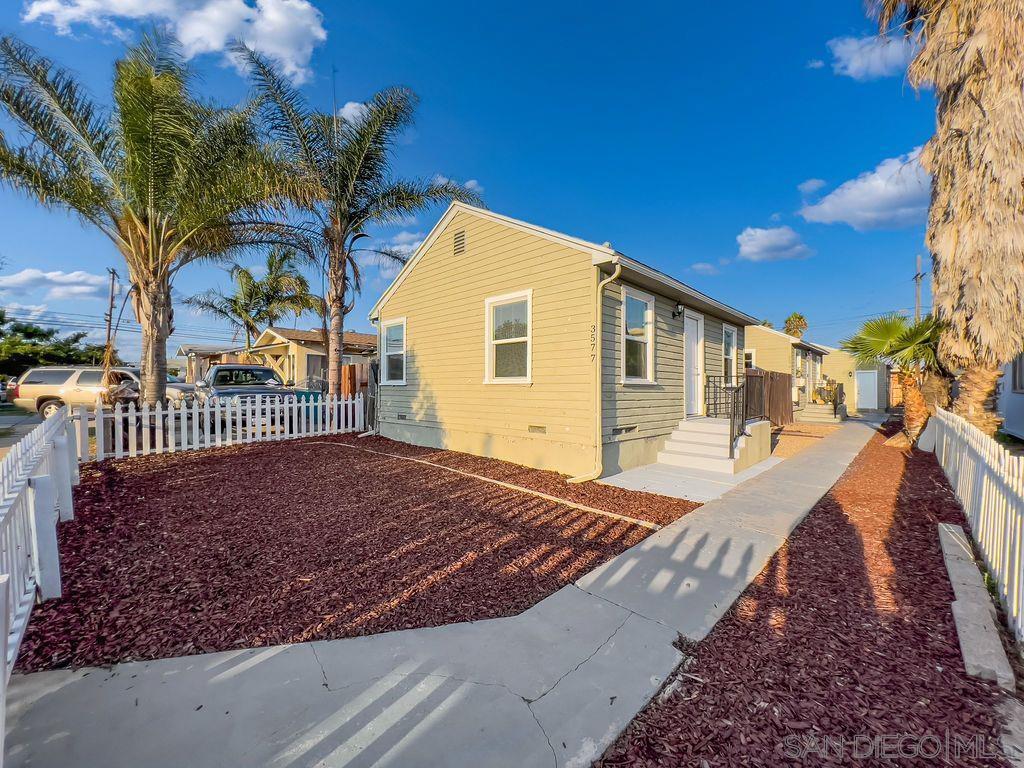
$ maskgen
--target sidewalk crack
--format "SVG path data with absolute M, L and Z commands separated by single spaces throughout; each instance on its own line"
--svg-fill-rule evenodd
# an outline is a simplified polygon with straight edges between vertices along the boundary
M 615 636 L 623 627 L 632 615 L 629 611 L 623 620 L 605 640 L 598 644 L 596 648 L 587 656 L 582 660 L 556 679 L 556 681 L 546 690 L 538 696 L 533 699 L 524 699 L 527 703 L 531 705 L 541 699 L 556 688 L 564 679 L 574 672 L 578 671 L 582 666 L 596 656 Z

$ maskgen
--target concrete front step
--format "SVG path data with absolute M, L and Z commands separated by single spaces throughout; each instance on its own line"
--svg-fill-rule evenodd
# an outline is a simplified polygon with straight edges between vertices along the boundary
M 679 453 L 690 453 L 722 458 L 728 458 L 729 452 L 728 439 L 711 442 L 696 441 L 685 438 L 679 439 L 673 437 L 664 444 L 663 449 Z
M 695 418 L 692 418 L 678 422 L 676 430 L 696 434 L 696 433 L 728 436 L 729 430 L 729 421 L 726 419 L 713 419 L 701 417 Z
M 677 429 L 670 433 L 668 440 L 671 442 L 680 442 L 710 446 L 728 445 L 728 432 L 717 433 L 693 431 L 681 429 Z
M 683 468 L 698 469 L 731 474 L 734 472 L 734 460 L 727 458 L 727 451 L 725 458 L 710 456 L 704 453 L 698 453 L 681 450 L 661 450 L 658 455 L 658 463 L 666 464 Z

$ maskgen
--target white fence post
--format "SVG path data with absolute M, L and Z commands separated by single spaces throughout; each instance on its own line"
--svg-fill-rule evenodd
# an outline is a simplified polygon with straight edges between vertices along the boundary
M 52 460 L 53 464 L 53 474 L 59 511 L 59 519 L 63 521 L 72 520 L 74 516 L 73 511 L 73 487 L 70 467 L 78 464 L 69 462 L 68 448 L 66 434 L 58 434 L 54 441 Z
M 69 471 L 69 478 L 72 486 L 77 486 L 80 481 L 80 473 L 78 461 L 78 455 L 76 447 L 76 436 L 72 411 L 67 407 L 63 416 L 65 423 L 64 437 L 66 452 L 66 459 Z
M 56 533 L 55 489 L 52 477 L 46 474 L 36 474 L 29 478 L 28 485 L 33 552 L 33 565 L 37 586 L 42 600 L 61 596 L 58 543 Z

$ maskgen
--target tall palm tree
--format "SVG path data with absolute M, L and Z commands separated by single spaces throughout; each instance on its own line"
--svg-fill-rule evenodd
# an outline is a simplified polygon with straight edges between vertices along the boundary
M 919 45 L 907 75 L 913 87 L 934 87 L 937 104 L 937 131 L 922 150 L 920 161 L 932 177 L 932 196 L 926 241 L 934 260 L 933 287 L 934 310 L 945 325 L 940 348 L 943 361 L 950 369 L 963 369 L 954 410 L 992 435 L 1001 421 L 995 413 L 995 393 L 1002 366 L 1024 350 L 1024 206 L 1024 35 L 1020 2 L 982 0 L 872 0 L 884 33 L 897 26 Z
M 173 325 L 171 286 L 179 270 L 195 260 L 213 258 L 274 237 L 275 226 L 267 223 L 267 206 L 275 190 L 287 191 L 288 178 L 267 148 L 261 146 L 251 110 L 224 110 L 203 104 L 191 93 L 190 73 L 175 45 L 167 37 L 150 35 L 128 50 L 115 66 L 112 111 L 97 105 L 69 72 L 58 67 L 27 45 L 11 37 L 0 38 L 0 103 L 25 139 L 17 143 L 0 132 L 0 182 L 50 208 L 71 211 L 109 237 L 124 259 L 132 285 L 132 300 L 143 332 L 142 395 L 148 403 L 163 402 L 166 382 L 166 344 Z
M 246 336 L 245 351 L 249 352 L 262 327 L 274 325 L 288 314 L 299 315 L 306 311 L 317 311 L 320 305 L 319 299 L 311 293 L 308 282 L 299 270 L 299 257 L 294 249 L 275 247 L 268 252 L 261 279 L 249 268 L 236 264 L 229 270 L 234 283 L 233 292 L 227 293 L 212 289 L 186 299 L 187 304 L 227 322 Z
M 855 335 L 841 343 L 841 348 L 852 355 L 860 364 L 872 365 L 882 362 L 894 368 L 903 391 L 904 405 L 904 431 L 911 444 L 915 443 L 927 421 L 929 412 L 921 387 L 921 375 L 929 373 L 937 373 L 941 371 L 938 355 L 939 340 L 942 332 L 941 323 L 930 314 L 915 322 L 898 313 L 892 313 L 866 321 Z
M 434 204 L 458 200 L 479 203 L 477 195 L 462 186 L 438 176 L 430 180 L 392 178 L 390 163 L 397 141 L 413 119 L 417 98 L 407 89 L 391 88 L 377 94 L 367 103 L 359 119 L 351 120 L 310 110 L 301 95 L 266 59 L 241 44 L 233 51 L 248 67 L 261 105 L 265 127 L 271 139 L 285 150 L 297 185 L 304 187 L 297 200 L 311 219 L 309 226 L 315 232 L 320 252 L 318 263 L 326 282 L 325 311 L 328 328 L 328 382 L 330 394 L 340 394 L 344 320 L 361 288 L 363 258 L 386 263 L 403 262 L 403 255 L 390 249 L 368 247 L 368 227 L 400 222 Z

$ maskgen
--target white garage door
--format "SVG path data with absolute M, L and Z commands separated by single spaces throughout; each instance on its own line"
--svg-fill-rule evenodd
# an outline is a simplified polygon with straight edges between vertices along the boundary
M 857 389 L 856 398 L 856 403 L 858 410 L 863 409 L 878 409 L 878 371 L 856 371 L 856 385 Z

